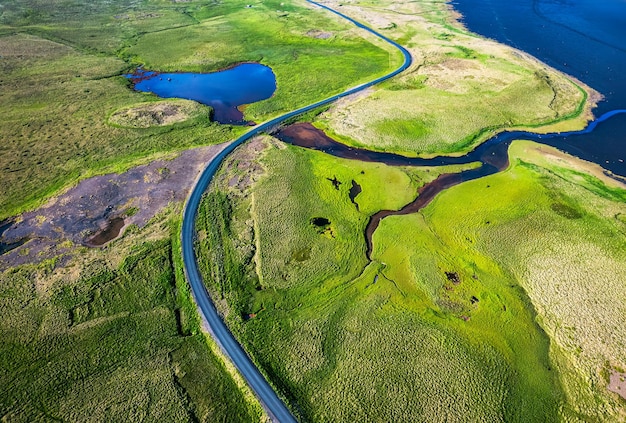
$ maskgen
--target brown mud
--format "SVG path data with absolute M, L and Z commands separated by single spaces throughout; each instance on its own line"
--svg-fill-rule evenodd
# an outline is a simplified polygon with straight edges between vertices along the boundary
M 143 226 L 153 217 L 171 203 L 183 202 L 200 172 L 227 144 L 221 144 L 184 151 L 172 160 L 157 160 L 145 165 L 138 166 L 120 174 L 108 174 L 84 180 L 38 209 L 21 214 L 3 222 L 0 234 L 0 270 L 25 263 L 34 263 L 71 252 L 74 245 L 82 245 L 90 247 L 103 246 L 119 237 L 129 225 Z
M 121 217 L 116 217 L 109 220 L 104 228 L 99 231 L 92 237 L 85 242 L 85 245 L 93 247 L 102 246 L 111 241 L 117 238 L 120 234 L 122 230 L 125 225 L 125 220 Z

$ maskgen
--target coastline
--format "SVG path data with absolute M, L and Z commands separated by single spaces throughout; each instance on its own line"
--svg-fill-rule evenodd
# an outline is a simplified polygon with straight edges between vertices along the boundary
M 534 132 L 540 133 L 557 132 L 562 132 L 583 129 L 588 123 L 596 118 L 593 112 L 597 107 L 599 103 L 605 99 L 604 95 L 590 86 L 588 84 L 572 75 L 555 68 L 542 61 L 530 53 L 492 38 L 487 37 L 471 30 L 463 21 L 464 15 L 454 7 L 451 0 L 447 0 L 445 4 L 448 12 L 448 22 L 457 29 L 469 35 L 505 46 L 517 55 L 525 59 L 566 77 L 575 85 L 586 92 L 587 97 L 582 105 L 582 109 L 574 116 L 564 117 L 560 120 L 553 122 L 549 122 L 539 127 L 532 127 Z M 525 126 L 519 126 L 514 129 L 526 129 L 531 127 Z M 568 121 L 568 125 L 560 125 L 564 121 Z

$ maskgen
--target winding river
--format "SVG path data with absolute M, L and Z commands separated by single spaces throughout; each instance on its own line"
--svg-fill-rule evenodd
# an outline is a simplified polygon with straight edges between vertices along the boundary
M 540 135 L 527 132 L 516 131 L 500 133 L 463 157 L 437 157 L 429 159 L 409 158 L 388 153 L 379 153 L 347 147 L 338 143 L 304 124 L 278 129 L 279 125 L 286 120 L 359 91 L 390 78 L 405 70 L 412 62 L 411 56 L 406 49 L 370 28 L 335 10 L 311 0 L 307 1 L 335 14 L 378 37 L 401 51 L 405 62 L 396 70 L 384 76 L 313 104 L 285 114 L 256 126 L 226 147 L 202 172 L 189 196 L 184 210 L 181 234 L 183 259 L 187 277 L 197 304 L 215 340 L 246 380 L 250 387 L 273 420 L 283 422 L 295 421 L 294 417 L 234 337 L 218 314 L 204 285 L 197 264 L 197 259 L 194 248 L 195 221 L 202 196 L 224 159 L 240 145 L 260 133 L 273 133 L 285 141 L 305 147 L 319 149 L 335 156 L 358 160 L 379 161 L 394 165 L 436 166 L 467 163 L 480 161 L 481 167 L 454 174 L 445 174 L 420 189 L 418 198 L 399 211 L 382 211 L 372 216 L 367 227 L 368 256 L 372 249 L 371 236 L 382 219 L 388 215 L 413 213 L 426 205 L 442 190 L 467 180 L 475 179 L 501 171 L 508 166 L 508 147 L 513 139 L 524 139 L 554 145 L 574 137 L 583 137 L 597 130 L 601 130 L 603 125 L 620 115 L 626 114 L 626 109 L 607 111 L 583 130 L 561 134 Z M 618 161 L 602 164 L 602 157 L 590 157 L 586 154 L 579 154 L 584 158 L 600 164 L 618 174 L 626 175 L 626 167 L 617 165 Z M 309 130 L 308 142 L 300 142 L 303 138 L 297 134 Z M 578 155 L 571 149 L 567 151 Z
M 261 133 L 273 131 L 284 121 L 362 90 L 393 77 L 408 68 L 412 62 L 411 55 L 405 48 L 370 28 L 335 10 L 311 0 L 306 1 L 335 14 L 378 37 L 396 48 L 403 54 L 404 62 L 400 67 L 388 74 L 320 101 L 287 113 L 256 126 L 231 143 L 209 163 L 200 175 L 190 193 L 185 206 L 181 230 L 181 246 L 185 273 L 197 305 L 214 339 L 238 370 L 273 421 L 284 422 L 296 422 L 295 418 L 235 338 L 219 315 L 205 287 L 198 267 L 196 254 L 194 249 L 195 223 L 202 196 L 224 159 L 243 143 Z
M 478 162 L 482 165 L 477 168 L 455 173 L 442 174 L 436 179 L 420 188 L 416 199 L 399 210 L 382 210 L 371 216 L 365 231 L 367 246 L 367 255 L 370 260 L 373 247 L 372 236 L 383 218 L 393 215 L 403 215 L 415 213 L 430 203 L 438 193 L 460 183 L 494 174 L 505 169 L 508 165 L 508 148 L 513 140 L 528 140 L 551 145 L 569 137 L 586 135 L 591 133 L 602 123 L 617 115 L 626 114 L 626 110 L 615 110 L 606 113 L 589 124 L 585 129 L 566 133 L 536 134 L 524 131 L 503 132 L 493 137 L 466 155 L 459 157 L 440 156 L 428 159 L 420 158 L 411 158 L 391 153 L 377 152 L 346 146 L 330 138 L 322 131 L 307 123 L 299 123 L 282 128 L 272 135 L 289 144 L 321 151 L 336 157 L 369 162 L 378 162 L 393 166 L 439 166 L 465 164 Z M 622 181 L 626 181 L 623 177 L 606 174 Z

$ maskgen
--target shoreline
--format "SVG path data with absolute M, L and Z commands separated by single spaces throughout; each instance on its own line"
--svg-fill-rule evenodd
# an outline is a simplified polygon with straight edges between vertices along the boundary
M 463 23 L 464 15 L 453 6 L 452 0 L 448 0 L 444 3 L 448 12 L 449 23 L 457 29 L 467 34 L 505 46 L 520 56 L 527 60 L 534 62 L 555 72 L 565 76 L 575 85 L 582 89 L 586 92 L 588 97 L 583 111 L 585 113 L 574 117 L 574 119 L 583 116 L 588 120 L 594 120 L 595 116 L 591 110 L 597 108 L 599 102 L 603 101 L 605 97 L 602 93 L 596 90 L 583 81 L 570 74 L 555 68 L 545 63 L 530 53 L 506 43 L 500 41 L 483 35 L 473 31 Z M 546 125 L 553 125 L 551 123 Z

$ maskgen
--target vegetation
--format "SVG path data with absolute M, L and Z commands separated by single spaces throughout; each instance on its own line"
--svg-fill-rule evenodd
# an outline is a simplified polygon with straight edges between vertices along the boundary
M 626 414 L 623 403 L 606 389 L 609 372 L 625 368 L 623 321 L 626 266 L 623 216 L 626 212 L 626 189 L 597 169 L 551 148 L 527 142 L 515 142 L 510 149 L 511 167 L 504 172 L 447 189 L 418 214 L 385 218 L 374 235 L 372 262 L 365 260 L 363 231 L 368 216 L 382 208 L 398 208 L 425 182 L 442 170 L 396 168 L 333 158 L 321 153 L 268 141 L 265 151 L 256 145 L 244 147 L 230 161 L 203 202 L 198 251 L 207 267 L 202 270 L 223 314 L 262 370 L 306 421 L 466 421 L 469 414 L 477 421 L 538 421 L 622 419 Z M 236 286 L 210 270 L 222 262 L 239 274 Z M 355 179 L 364 189 L 356 198 L 361 212 L 348 200 L 349 181 Z M 227 205 L 228 213 L 209 219 L 217 199 Z M 216 253 L 216 245 L 206 241 L 217 235 L 226 253 Z M 252 169 L 246 165 L 259 160 L 263 166 Z
M 289 3 L 273 0 L 250 4 L 240 0 L 198 7 L 191 12 L 202 24 L 147 34 L 141 37 L 136 44 L 123 52 L 125 57 L 150 69 L 165 71 L 185 69 L 197 71 L 208 71 L 223 68 L 238 62 L 247 61 L 260 62 L 271 67 L 277 77 L 277 90 L 272 98 L 246 107 L 246 117 L 258 122 L 278 113 L 295 109 L 379 76 L 400 65 L 401 57 L 398 52 L 362 31 L 358 32 L 341 19 L 331 18 L 327 12 L 314 12 L 297 1 Z M 316 36 L 320 28 L 330 35 L 327 39 Z
M 176 101 L 164 101 L 138 105 L 125 108 L 114 112 L 109 118 L 109 124 L 122 127 L 135 128 L 148 128 L 154 126 L 165 126 L 195 118 L 207 117 L 211 115 L 212 111 L 210 107 L 203 106 L 193 101 L 183 100 Z
M 246 108 L 246 118 L 258 121 L 325 97 L 385 72 L 399 61 L 398 56 L 368 42 L 351 26 L 322 12 L 296 4 L 283 5 L 274 1 L 255 4 L 248 9 L 244 1 L 231 1 L 224 3 L 152 1 L 122 1 L 111 3 L 12 0 L 3 3 L 0 15 L 0 41 L 1 69 L 0 112 L 3 117 L 0 136 L 5 141 L 0 159 L 0 175 L 6 184 L 0 195 L 0 220 L 33 207 L 60 189 L 94 174 L 121 170 L 166 153 L 204 144 L 224 142 L 241 133 L 244 129 L 210 123 L 207 113 L 191 113 L 186 120 L 165 125 L 153 116 L 147 123 L 121 117 L 119 112 L 154 108 L 158 98 L 150 94 L 134 92 L 123 75 L 141 65 L 156 70 L 209 72 L 243 61 L 259 61 L 275 69 L 278 85 L 275 97 Z M 317 38 L 308 31 L 323 28 L 333 35 L 328 38 Z
M 382 151 L 392 151 L 411 156 L 429 156 L 439 154 L 457 154 L 470 150 L 498 131 L 511 128 L 536 128 L 550 124 L 550 130 L 563 131 L 582 128 L 589 116 L 587 99 L 589 88 L 582 88 L 563 75 L 522 53 L 505 46 L 483 39 L 458 28 L 452 28 L 442 17 L 447 12 L 444 2 L 426 2 L 394 1 L 391 8 L 388 0 L 350 6 L 350 13 L 381 28 L 382 34 L 406 44 L 414 58 L 414 65 L 399 77 L 385 83 L 366 97 L 354 102 L 344 102 L 323 115 L 316 124 L 347 144 Z
M 4 120 L 0 127 L 0 137 L 7 141 L 0 156 L 0 171 L 6 187 L 0 192 L 0 219 L 37 204 L 60 188 L 97 172 L 119 171 L 130 165 L 165 152 L 210 142 L 222 142 L 234 137 L 230 128 L 210 123 L 207 114 L 197 114 L 193 119 L 167 126 L 154 126 L 144 129 L 124 128 L 107 124 L 108 116 L 121 109 L 157 100 L 153 95 L 132 92 L 123 76 L 107 77 L 112 74 L 119 74 L 127 65 L 117 58 L 83 53 L 67 46 L 26 34 L 0 36 L 3 72 L 0 108 Z
M 478 411 L 481 400 L 496 403 L 507 381 L 505 372 L 493 363 L 485 367 L 502 377 L 502 385 L 489 392 L 472 374 L 484 366 L 483 359 L 498 360 L 498 356 L 488 348 L 477 348 L 482 352 L 472 355 L 474 347 L 446 328 L 441 328 L 413 313 L 381 314 L 379 322 L 377 308 L 388 301 L 387 295 L 394 293 L 393 283 L 384 279 L 384 266 L 378 263 L 367 266 L 363 233 L 368 216 L 381 209 L 397 209 L 412 199 L 418 187 L 445 170 L 393 168 L 384 165 L 336 159 L 318 152 L 277 144 L 262 152 L 257 142 L 236 153 L 230 161 L 229 171 L 222 175 L 218 184 L 223 189 L 207 193 L 198 222 L 200 262 L 206 266 L 203 273 L 227 320 L 281 393 L 292 402 L 305 420 L 346 420 L 352 418 L 374 420 L 418 418 L 448 407 Z M 445 355 L 448 364 L 454 356 L 456 372 L 438 380 L 441 391 L 448 383 L 458 387 L 454 390 L 471 389 L 472 394 L 462 398 L 431 390 L 413 390 L 404 379 L 418 380 L 424 388 L 430 379 L 425 376 L 435 364 L 432 358 L 424 368 L 417 365 L 425 356 L 409 355 L 413 341 L 425 344 L 421 337 L 428 333 L 447 342 L 428 347 L 432 353 Z M 230 280 L 216 277 L 216 270 L 223 262 L 231 269 L 243 268 L 236 287 L 229 287 Z M 364 190 L 356 198 L 360 211 L 349 201 L 350 180 L 356 180 Z M 227 201 L 230 219 L 215 218 L 216 200 Z M 346 338 L 354 329 L 364 335 L 347 344 Z M 260 159 L 265 171 L 248 167 Z M 384 355 L 386 364 L 376 367 L 373 363 Z M 407 403 L 414 414 L 401 414 Z M 488 411 L 484 416 L 496 416 L 497 412 Z M 384 343 L 397 336 L 390 346 Z M 217 244 L 209 242 L 213 238 L 220 239 Z M 341 182 L 336 190 L 334 180 Z
M 198 316 L 173 248 L 178 248 L 177 231 L 171 231 L 170 218 L 162 217 L 141 232 L 114 243 L 109 250 L 82 251 L 61 268 L 55 260 L 36 265 L 27 265 L 5 271 L 0 277 L 0 306 L 3 317 L 0 327 L 0 414 L 4 420 L 16 421 L 62 420 L 69 421 L 93 420 L 112 421 L 158 420 L 175 421 L 259 421 L 261 408 L 246 399 L 220 360 L 209 350 L 205 336 L 200 332 Z M 145 236 L 153 240 L 144 243 Z
M 416 197 L 419 188 L 442 173 L 460 171 L 462 167 L 404 168 L 345 160 L 289 146 L 266 137 L 247 144 L 231 157 L 202 203 L 197 224 L 201 271 L 220 311 L 256 363 L 300 418 L 313 421 L 536 421 L 626 419 L 625 403 L 606 389 L 609 375 L 626 369 L 624 334 L 626 262 L 626 190 L 599 171 L 550 149 L 519 142 L 512 145 L 509 170 L 446 190 L 418 214 L 385 218 L 375 234 L 371 261 L 366 258 L 363 232 L 370 216 L 381 209 L 398 209 Z M 207 108 L 185 101 L 161 101 L 151 94 L 133 92 L 124 74 L 139 66 L 158 71 L 214 71 L 246 60 L 264 63 L 275 71 L 279 88 L 272 98 L 246 107 L 246 119 L 260 121 L 338 92 L 388 71 L 399 63 L 400 55 L 344 22 L 301 3 L 166 1 L 69 2 L 32 0 L 3 1 L 0 13 L 0 110 L 2 114 L 0 172 L 6 187 L 0 193 L 0 220 L 34 206 L 77 179 L 130 166 L 196 145 L 227 141 L 245 130 L 209 122 Z M 0 273 L 0 415 L 4 421 L 69 420 L 259 421 L 263 412 L 234 370 L 224 365 L 217 347 L 205 338 L 180 265 L 179 230 L 175 207 L 143 229 L 131 228 L 123 238 L 98 251 L 74 246 L 70 255 Z M 587 89 L 519 53 L 475 37 L 450 22 L 444 2 L 395 2 L 393 11 L 386 1 L 344 6 L 343 10 L 411 48 L 417 62 L 407 73 L 365 96 L 326 110 L 315 123 L 351 144 L 412 155 L 462 152 L 501 128 L 552 125 L 562 130 L 578 127 L 588 118 Z M 349 189 L 357 183 L 362 191 L 351 201 Z

